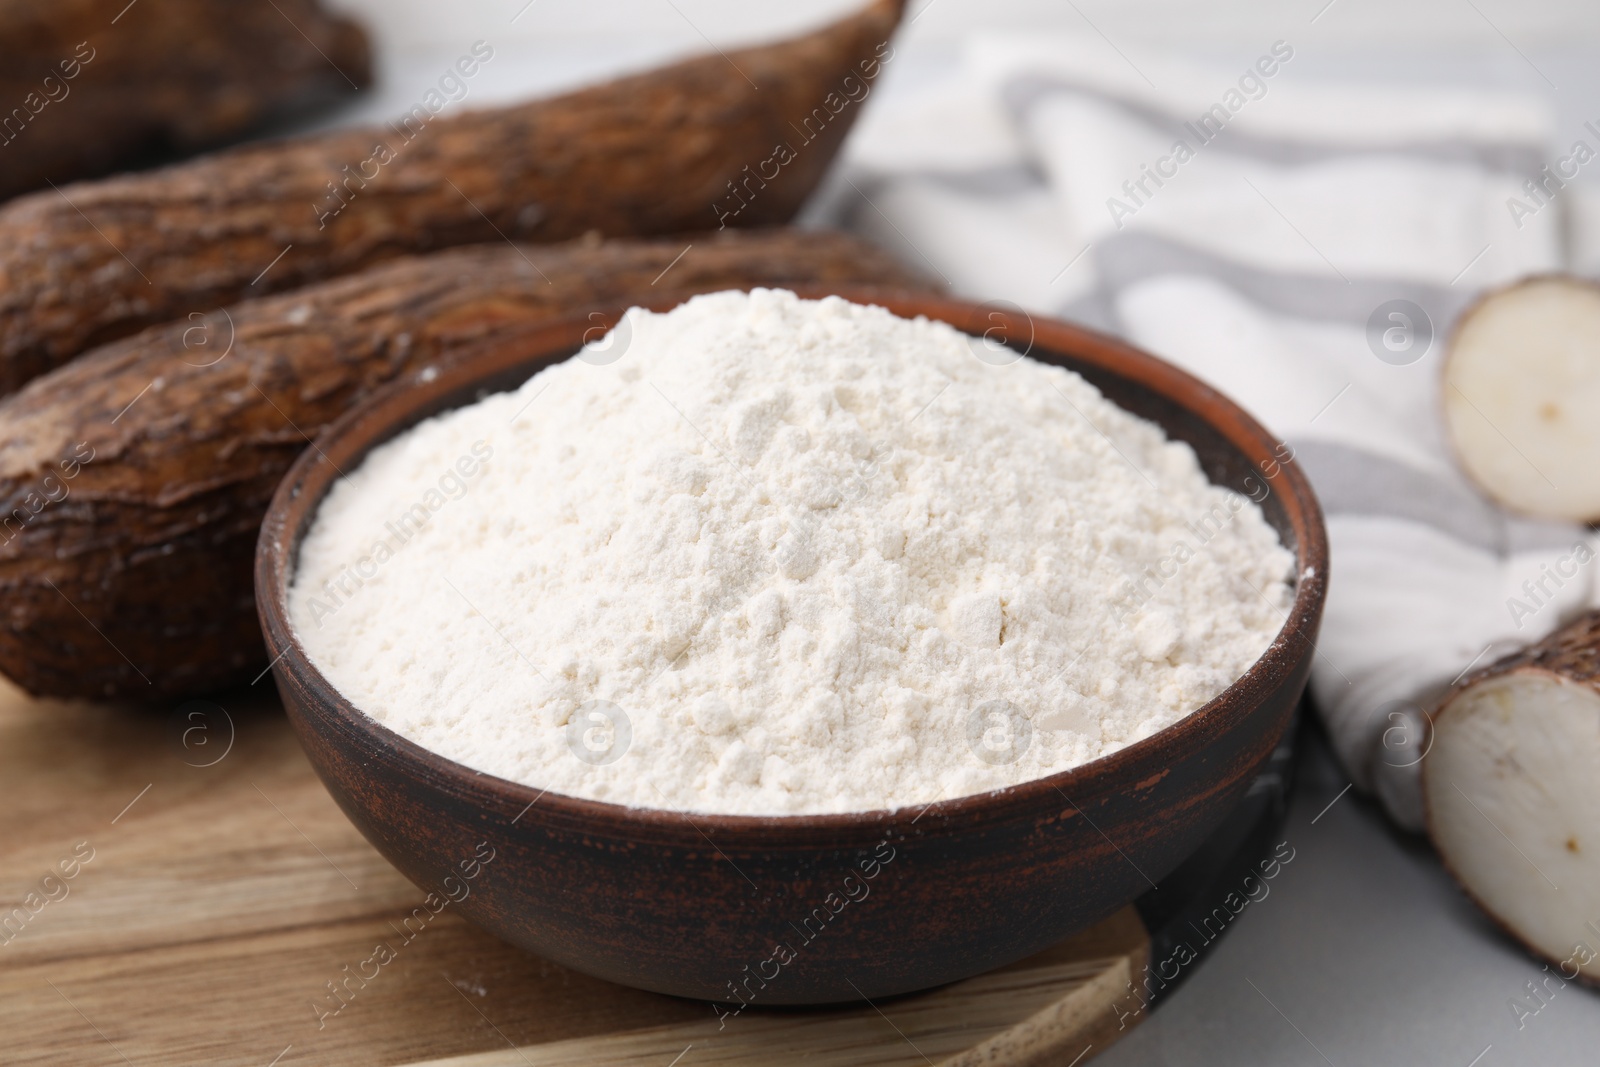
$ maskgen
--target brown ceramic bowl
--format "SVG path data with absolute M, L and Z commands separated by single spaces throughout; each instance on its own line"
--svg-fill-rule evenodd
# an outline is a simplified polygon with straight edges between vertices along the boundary
M 1279 740 L 1307 680 L 1325 594 L 1328 556 L 1320 508 L 1300 470 L 1262 427 L 1226 398 L 1183 372 L 1120 342 L 1076 327 L 937 297 L 845 290 L 842 295 L 1008 338 L 1036 358 L 1080 372 L 1116 402 L 1193 445 L 1212 481 L 1255 496 L 1298 562 L 1296 596 L 1279 636 L 1251 670 L 1205 707 L 1162 732 L 1085 766 L 1011 788 L 907 809 L 809 816 L 753 817 L 640 809 L 547 793 L 469 769 L 402 739 L 347 702 L 312 665 L 287 621 L 286 593 L 300 542 L 339 468 L 352 471 L 369 449 L 426 417 L 518 385 L 541 367 L 572 355 L 598 319 L 580 317 L 542 327 L 456 367 L 390 391 L 339 421 L 291 469 L 277 492 L 260 536 L 256 573 L 259 609 L 283 702 L 309 758 L 339 805 L 383 855 L 420 887 L 460 901 L 449 906 L 498 937 L 577 970 L 629 985 L 688 997 L 763 1005 L 835 1002 L 903 993 L 960 979 L 1027 956 L 1101 919 L 1153 885 L 1199 845 L 1233 807 Z

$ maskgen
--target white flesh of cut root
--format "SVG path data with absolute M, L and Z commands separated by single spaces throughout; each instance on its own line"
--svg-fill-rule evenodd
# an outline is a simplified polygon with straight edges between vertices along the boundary
M 1568 275 L 1535 276 L 1487 295 L 1464 314 L 1455 329 L 1444 363 L 1442 397 L 1448 436 L 1466 472 L 1491 497 L 1514 511 L 1547 518 L 1586 521 L 1600 519 L 1600 285 Z
M 1593 613 L 1466 680 L 1442 705 L 1434 720 L 1432 743 L 1422 767 L 1430 836 L 1444 861 L 1471 896 L 1507 930 L 1566 977 L 1600 981 L 1600 612 Z

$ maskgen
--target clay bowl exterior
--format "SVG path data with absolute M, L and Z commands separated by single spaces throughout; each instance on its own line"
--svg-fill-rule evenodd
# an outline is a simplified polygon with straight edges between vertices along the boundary
M 256 566 L 257 600 L 277 683 L 294 728 L 318 774 L 343 810 L 380 852 L 414 882 L 498 937 L 577 970 L 627 985 L 736 1006 L 841 1002 L 899 994 L 958 980 L 1027 956 L 1096 922 L 1148 889 L 1198 846 L 1234 806 L 1276 745 L 1307 682 L 1326 587 L 1328 552 L 1319 505 L 1301 472 L 1263 428 L 1230 401 L 1187 374 L 1119 341 L 1072 326 L 934 296 L 842 289 L 841 294 L 909 316 L 928 315 L 1080 372 L 1123 407 L 1153 420 L 1195 448 L 1210 479 L 1256 498 L 1298 561 L 1296 595 L 1279 636 L 1248 672 L 1205 707 L 1164 731 L 1082 767 L 1001 791 L 897 810 L 811 816 L 752 817 L 637 809 L 548 793 L 471 770 L 398 737 L 346 701 L 312 665 L 287 621 L 286 592 L 300 541 L 338 470 L 352 471 L 369 449 L 424 418 L 518 384 L 602 333 L 598 315 L 552 323 L 428 378 L 406 382 L 338 421 L 293 466 L 277 492 L 261 533 Z

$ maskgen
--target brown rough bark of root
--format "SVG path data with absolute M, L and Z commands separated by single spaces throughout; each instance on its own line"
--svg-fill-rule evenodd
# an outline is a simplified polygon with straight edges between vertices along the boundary
M 371 65 L 367 37 L 356 23 L 323 10 L 317 0 L 173 0 L 128 7 L 126 0 L 9 0 L 0 7 L 0 198 L 93 176 L 164 153 L 190 153 L 238 137 L 268 120 L 334 101 L 371 84 Z
M 861 107 L 867 83 L 892 53 L 888 41 L 900 15 L 900 0 L 877 0 L 860 13 L 806 36 L 771 45 L 706 56 L 551 99 L 433 118 L 421 104 L 402 123 L 250 145 L 175 166 L 34 194 L 0 207 L 0 395 L 96 344 L 240 299 L 341 275 L 398 255 L 491 240 L 562 241 L 595 231 L 607 236 L 667 234 L 729 225 L 760 226 L 788 220 L 814 188 Z M 773 161 L 778 145 L 788 145 L 793 158 Z

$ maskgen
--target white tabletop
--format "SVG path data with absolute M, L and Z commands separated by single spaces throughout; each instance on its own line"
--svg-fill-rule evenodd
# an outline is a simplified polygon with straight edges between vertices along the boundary
M 1524 983 L 1545 978 L 1542 967 L 1500 932 L 1460 891 L 1425 841 L 1393 831 L 1376 806 L 1351 791 L 1317 730 L 1307 730 L 1303 738 L 1298 781 L 1287 824 L 1278 836 L 1295 851 L 1262 900 L 1247 905 L 1185 983 L 1098 1061 L 1107 1067 L 1205 1065 L 1292 1067 L 1299 1065 L 1405 1064 L 1432 1067 L 1540 1067 L 1600 1063 L 1600 995 L 1572 984 L 1561 990 L 1519 1029 L 1509 998 L 1527 999 Z

